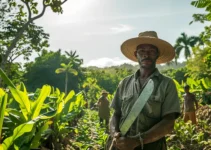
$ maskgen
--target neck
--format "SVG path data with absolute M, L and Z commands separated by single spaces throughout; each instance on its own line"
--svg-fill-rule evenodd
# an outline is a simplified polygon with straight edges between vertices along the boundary
M 157 68 L 140 68 L 140 77 L 142 78 L 146 78 L 150 76 L 155 70 Z

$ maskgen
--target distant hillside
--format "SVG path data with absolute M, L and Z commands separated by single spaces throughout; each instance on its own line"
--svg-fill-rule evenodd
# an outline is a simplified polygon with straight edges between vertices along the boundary
M 187 62 L 184 62 L 180 63 L 176 63 L 178 64 L 173 63 L 169 65 L 164 64 L 166 65 L 157 65 L 157 67 L 161 72 L 161 70 L 172 69 L 177 69 L 185 67 L 186 63 Z
M 106 71 L 106 70 L 110 72 L 111 71 L 116 69 L 119 68 L 119 69 L 124 68 L 131 69 L 134 73 L 139 67 L 139 65 L 134 65 L 136 66 L 129 64 L 125 64 L 127 63 L 120 65 L 119 66 L 115 66 L 100 68 L 93 66 L 90 67 L 86 67 L 87 69 L 96 70 L 94 69 L 98 70 L 102 70 Z M 177 65 L 174 63 L 173 63 L 169 65 L 165 65 L 167 64 L 162 65 L 158 64 L 157 67 L 160 71 L 168 69 L 173 69 L 171 68 L 176 69 L 178 69 L 184 67 L 185 67 L 186 63 L 187 62 L 181 62 L 183 63 L 178 63 Z

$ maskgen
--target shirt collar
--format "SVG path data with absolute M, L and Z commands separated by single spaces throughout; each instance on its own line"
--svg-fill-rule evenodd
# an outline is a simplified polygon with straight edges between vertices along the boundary
M 155 71 L 152 73 L 151 78 L 155 76 L 159 77 L 160 73 L 158 69 L 156 68 L 155 67 Z M 140 69 L 139 69 L 135 72 L 134 76 L 136 81 L 140 76 Z

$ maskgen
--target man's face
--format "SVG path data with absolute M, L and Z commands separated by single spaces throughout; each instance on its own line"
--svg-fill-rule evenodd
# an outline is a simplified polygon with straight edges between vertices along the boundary
M 188 93 L 189 92 L 189 88 L 185 87 L 187 88 L 184 88 L 185 93 Z
M 134 52 L 136 53 L 134 53 L 137 58 L 139 63 L 142 68 L 150 68 L 155 67 L 156 61 L 159 55 L 157 48 L 155 46 L 148 44 L 143 44 L 138 46 L 136 51 Z
M 101 94 L 105 97 L 109 94 L 106 93 Z

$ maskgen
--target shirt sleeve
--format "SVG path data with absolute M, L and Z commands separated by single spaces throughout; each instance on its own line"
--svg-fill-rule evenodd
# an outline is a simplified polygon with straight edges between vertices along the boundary
M 113 99 L 111 103 L 110 107 L 114 109 L 116 113 L 122 114 L 121 113 L 121 102 L 122 104 L 121 95 L 121 91 L 120 93 L 121 89 L 122 83 L 121 85 L 122 82 L 119 83 L 121 84 L 119 84 Z
M 162 117 L 163 117 L 168 114 L 174 113 L 176 114 L 176 118 L 178 118 L 181 112 L 180 110 L 180 106 L 179 99 L 177 91 L 175 84 L 173 80 L 170 80 L 168 83 L 167 87 L 166 88 L 165 99 L 162 105 Z

